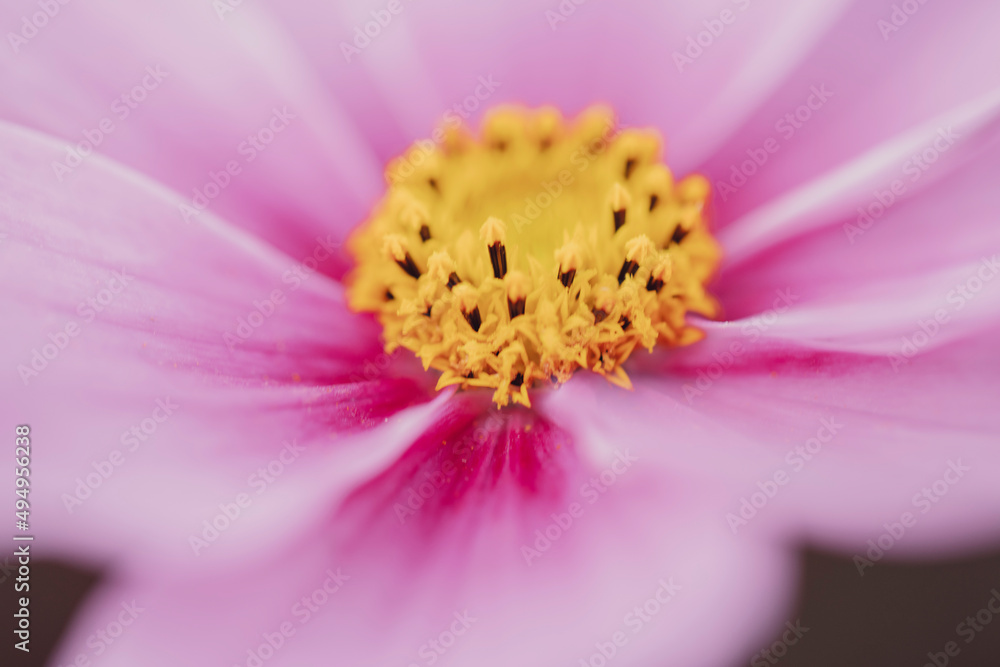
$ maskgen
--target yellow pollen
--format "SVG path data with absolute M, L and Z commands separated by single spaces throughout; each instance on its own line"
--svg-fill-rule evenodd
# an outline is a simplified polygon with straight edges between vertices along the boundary
M 508 300 L 513 301 L 522 301 L 526 298 L 531 285 L 530 279 L 523 273 L 519 271 L 512 271 L 506 277 L 506 283 Z
M 354 310 L 375 313 L 383 327 L 386 349 L 408 348 L 428 367 L 441 372 L 437 387 L 491 388 L 496 405 L 530 404 L 529 390 L 567 381 L 579 368 L 599 373 L 618 386 L 632 386 L 622 366 L 635 349 L 692 344 L 704 335 L 684 318 L 687 312 L 716 317 L 719 305 L 704 289 L 719 263 L 720 251 L 707 227 L 704 211 L 711 191 L 707 180 L 695 174 L 675 182 L 671 171 L 660 162 L 661 142 L 656 132 L 616 128 L 610 111 L 593 107 L 569 123 L 554 108 L 501 108 L 488 116 L 478 137 L 462 127 L 445 127 L 440 145 L 419 142 L 387 166 L 388 193 L 348 242 L 358 264 L 349 277 L 349 303 Z
M 574 241 L 568 241 L 556 250 L 554 256 L 560 268 L 565 271 L 573 270 L 577 269 L 580 261 L 580 249 L 579 244 Z
M 436 282 L 441 283 L 447 283 L 451 275 L 455 270 L 455 264 L 447 250 L 443 249 L 433 253 L 429 258 L 427 264 L 429 277 Z
M 627 260 L 640 264 L 651 254 L 656 252 L 656 248 L 652 241 L 645 235 L 640 235 L 626 242 L 625 247 L 625 256 Z
M 651 278 L 666 283 L 670 279 L 672 271 L 672 261 L 668 253 L 662 251 L 657 258 L 656 262 L 651 270 Z
M 475 309 L 479 293 L 477 289 L 465 283 L 461 283 L 454 288 L 453 293 L 456 300 L 462 313 L 469 313 Z
M 595 319 L 599 322 L 613 310 L 618 300 L 618 296 L 616 290 L 610 285 L 606 284 L 606 281 L 602 281 L 602 284 L 597 285 L 594 291 L 593 296 L 594 311 Z
M 480 237 L 486 242 L 487 246 L 491 246 L 497 243 L 503 243 L 506 237 L 506 226 L 501 219 L 490 216 L 482 226 L 480 230 Z
M 419 204 L 414 204 L 403 209 L 400 214 L 400 220 L 415 231 L 419 232 L 423 226 L 429 222 L 429 214 L 423 206 Z

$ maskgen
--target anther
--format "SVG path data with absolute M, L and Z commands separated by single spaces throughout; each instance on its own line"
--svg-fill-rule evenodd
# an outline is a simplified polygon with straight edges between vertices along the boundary
M 506 284 L 508 307 L 509 314 L 511 319 L 523 315 L 525 311 L 526 297 L 530 288 L 530 281 L 521 271 L 513 271 L 507 275 L 505 280 Z
M 459 308 L 467 321 L 474 331 L 478 332 L 482 324 L 481 315 L 477 303 L 478 294 L 476 289 L 464 283 L 455 286 L 453 293 L 458 302 Z
M 618 280 L 619 285 L 624 281 L 626 276 L 634 276 L 638 270 L 639 266 L 650 253 L 655 252 L 655 247 L 651 240 L 645 235 L 641 235 L 629 240 L 625 245 L 626 257 L 619 273 Z
M 567 241 L 565 244 L 555 251 L 555 258 L 559 268 L 558 278 L 564 287 L 569 288 L 574 281 L 579 263 L 579 249 L 578 244 L 574 241 Z
M 645 131 L 631 130 L 625 130 L 620 135 L 614 147 L 616 153 L 626 158 L 635 165 L 643 163 L 649 164 L 657 161 L 660 150 L 660 142 L 655 135 Z
M 656 344 L 683 345 L 697 338 L 683 316 L 689 311 L 712 317 L 717 308 L 702 286 L 718 261 L 718 249 L 705 225 L 709 181 L 697 176 L 677 180 L 659 160 L 660 142 L 651 132 L 616 131 L 612 113 L 595 108 L 568 124 L 554 107 L 531 112 L 511 108 L 490 114 L 476 137 L 462 128 L 445 127 L 439 148 L 428 151 L 419 143 L 387 167 L 388 194 L 351 242 L 359 266 L 348 282 L 352 309 L 375 313 L 384 328 L 387 349 L 400 346 L 415 352 L 426 367 L 444 371 L 439 386 L 457 385 L 464 389 L 491 387 L 495 404 L 529 403 L 529 393 L 537 384 L 566 382 L 578 367 L 593 370 L 621 387 L 630 385 L 622 365 L 635 350 Z M 524 231 L 518 194 L 559 170 L 577 151 L 600 163 L 560 189 L 537 226 Z M 419 163 L 407 179 L 398 173 Z
M 495 150 L 503 152 L 519 137 L 523 134 L 524 120 L 521 114 L 512 108 L 500 108 L 489 113 L 484 121 L 482 132 L 484 142 Z
M 546 107 L 539 110 L 535 118 L 535 130 L 536 134 L 539 138 L 539 149 L 543 152 L 549 149 L 552 145 L 562 125 L 562 118 L 560 112 L 555 107 Z
M 673 185 L 673 177 L 670 171 L 664 166 L 660 164 L 656 164 L 651 166 L 646 170 L 643 180 L 645 187 L 650 194 L 649 212 L 652 212 L 657 206 L 661 198 L 661 194 L 666 197 L 671 192 Z
M 625 163 L 624 174 L 625 179 L 629 179 L 633 170 L 637 163 L 637 160 L 633 158 L 628 158 Z
M 688 234 L 690 230 L 684 230 L 679 223 L 674 230 L 671 237 L 671 242 L 676 244 L 680 244 Z
M 507 274 L 507 263 L 506 250 L 504 243 L 506 236 L 506 224 L 498 218 L 490 216 L 482 226 L 480 230 L 480 236 L 487 244 L 495 278 L 501 279 Z
M 595 317 L 595 322 L 600 323 L 605 319 L 613 308 L 617 298 L 614 290 L 609 285 L 605 284 L 598 287 L 594 292 L 594 306 L 592 310 Z
M 422 239 L 426 241 L 430 236 L 428 224 L 430 217 L 429 213 L 426 207 L 414 197 L 406 197 L 405 202 L 400 209 L 399 218 L 401 222 L 415 230 L 419 231 Z M 424 230 L 427 229 L 427 237 L 424 239 Z
M 625 260 L 620 270 L 618 277 L 618 283 L 620 284 L 625 280 L 626 276 L 634 276 L 638 269 L 639 268 L 638 263 L 630 260 Z
M 613 214 L 614 229 L 616 233 L 625 223 L 627 207 L 631 204 L 631 198 L 627 190 L 619 183 L 615 183 L 611 190 L 609 197 L 611 207 Z
M 401 235 L 395 234 L 390 234 L 385 236 L 383 251 L 387 254 L 409 275 L 414 278 L 419 278 L 421 274 L 412 257 L 406 248 L 405 240 Z
M 672 261 L 670 257 L 666 252 L 661 252 L 651 270 L 649 278 L 646 285 L 647 290 L 659 293 L 672 274 Z
M 710 183 L 701 175 L 694 174 L 686 177 L 678 183 L 677 191 L 678 195 L 682 202 L 687 203 L 701 203 L 708 199 L 711 188 Z
M 462 281 L 455 271 L 455 264 L 447 250 L 439 250 L 431 255 L 427 261 L 427 272 L 429 277 L 438 283 L 445 283 L 449 290 Z

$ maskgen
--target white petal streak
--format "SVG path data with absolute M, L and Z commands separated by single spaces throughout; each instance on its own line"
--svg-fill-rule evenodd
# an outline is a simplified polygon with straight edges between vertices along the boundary
M 686 129 L 677 139 L 671 154 L 671 161 L 679 173 L 685 173 L 694 167 L 690 157 L 710 155 L 726 142 L 745 120 L 786 81 L 787 77 L 824 35 L 851 3 L 851 0 L 836 0 L 822 3 L 795 4 L 789 8 L 782 21 L 769 30 L 762 42 L 739 67 L 734 68 L 732 77 L 697 118 L 693 126 Z

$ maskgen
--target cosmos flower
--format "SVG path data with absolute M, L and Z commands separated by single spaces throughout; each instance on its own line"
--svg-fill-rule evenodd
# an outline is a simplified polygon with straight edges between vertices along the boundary
M 103 567 L 107 578 L 77 616 L 55 664 L 152 665 L 715 665 L 747 660 L 785 620 L 795 575 L 794 547 L 803 540 L 852 554 L 860 576 L 885 558 L 969 548 L 995 538 L 1000 505 L 998 436 L 998 108 L 995 27 L 1000 8 L 984 3 L 546 2 L 241 3 L 222 1 L 5 5 L 0 183 L 5 415 L 32 428 L 34 550 Z

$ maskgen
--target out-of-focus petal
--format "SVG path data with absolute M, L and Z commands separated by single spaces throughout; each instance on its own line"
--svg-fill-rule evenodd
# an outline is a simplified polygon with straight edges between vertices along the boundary
M 46 176 L 55 183 L 72 182 L 92 147 L 162 182 L 182 194 L 190 208 L 185 217 L 196 220 L 213 211 L 254 232 L 299 260 L 310 252 L 317 236 L 332 233 L 338 239 L 364 215 L 382 185 L 380 166 L 322 80 L 317 79 L 292 39 L 251 2 L 231 12 L 219 11 L 226 3 L 146 0 L 128 3 L 101 1 L 58 6 L 58 13 L 25 42 L 0 53 L 0 81 L 6 93 L 0 102 L 0 118 L 47 132 L 72 144 L 55 156 Z M 22 18 L 41 12 L 36 1 L 5 2 L 0 13 L 4 26 L 21 26 Z M 333 275 L 342 271 L 344 260 L 339 257 L 324 268 Z
M 865 221 L 862 211 L 875 221 L 896 204 L 921 196 L 924 190 L 945 179 L 954 177 L 957 171 L 970 169 L 968 162 L 982 156 L 984 151 L 995 158 L 998 151 L 996 144 L 1000 127 L 1000 89 L 948 112 L 926 123 L 899 134 L 808 184 L 787 192 L 720 231 L 720 238 L 727 249 L 730 267 L 753 259 L 756 254 L 788 240 L 848 219 Z M 970 221 L 958 220 L 960 224 L 969 225 Z
M 797 61 L 805 54 L 847 3 L 841 0 L 813 3 L 806 7 L 794 2 L 751 3 L 722 0 L 661 3 L 641 0 L 613 3 L 567 3 L 518 0 L 502 4 L 449 1 L 427 5 L 403 3 L 401 12 L 390 16 L 378 1 L 329 4 L 296 1 L 271 7 L 335 87 L 357 92 L 344 102 L 384 159 L 394 156 L 410 142 L 427 135 L 446 112 L 450 120 L 476 119 L 487 107 L 508 102 L 536 105 L 553 104 L 571 115 L 596 102 L 611 103 L 625 125 L 654 126 L 667 133 L 672 152 L 682 169 L 708 157 L 712 149 L 776 88 Z M 711 43 L 706 49 L 696 44 L 707 36 Z
M 1000 228 L 995 221 L 1000 208 L 1000 194 L 994 186 L 1000 176 L 1000 142 L 994 141 L 959 168 L 925 188 L 917 196 L 882 205 L 875 199 L 866 217 L 839 218 L 838 224 L 826 225 L 754 255 L 725 271 L 713 289 L 726 309 L 729 321 L 704 325 L 710 333 L 702 352 L 723 348 L 748 335 L 818 348 L 886 354 L 900 349 L 903 340 L 920 331 L 922 321 L 935 323 L 935 332 L 920 348 L 934 347 L 997 324 L 1000 319 Z
M 373 454 L 349 445 L 348 433 L 378 426 L 397 411 L 430 398 L 426 374 L 409 374 L 414 365 L 382 353 L 375 324 L 346 310 L 339 285 L 210 215 L 189 226 L 175 217 L 177 197 L 126 168 L 97 157 L 80 167 L 73 180 L 58 186 L 48 178 L 49 163 L 64 145 L 15 126 L 0 126 L 0 181 L 3 191 L 0 279 L 5 320 L 2 351 L 8 415 L 34 427 L 34 462 L 42 471 L 33 488 L 32 515 L 49 549 L 85 544 L 99 554 L 145 553 L 147 560 L 191 555 L 186 538 L 240 493 L 254 493 L 253 473 L 282 456 L 281 469 L 300 459 L 285 449 L 290 442 L 309 448 L 305 460 L 332 450 L 344 471 L 288 491 L 298 502 L 310 492 L 336 493 Z M 277 526 L 290 519 L 272 513 L 266 520 Z M 339 444 L 332 438 L 347 438 L 341 455 Z
M 994 406 L 1000 387 L 994 331 L 933 350 L 893 358 L 811 351 L 789 345 L 760 347 L 748 335 L 740 348 L 720 349 L 710 358 L 675 355 L 656 375 L 636 374 L 634 394 L 606 389 L 598 382 L 574 381 L 553 397 L 551 409 L 581 415 L 581 429 L 602 429 L 630 442 L 636 450 L 692 477 L 717 475 L 729 481 L 729 505 L 714 520 L 753 540 L 768 535 L 809 539 L 830 546 L 855 550 L 884 532 L 883 523 L 898 523 L 904 511 L 912 514 L 916 524 L 892 555 L 938 552 L 990 543 L 1000 537 L 1000 493 L 995 482 L 1000 474 L 1000 418 Z M 920 498 L 926 488 L 936 489 L 932 497 Z M 700 439 L 690 437 L 695 429 L 704 433 Z M 576 408 L 589 402 L 598 408 Z
M 126 665 L 140 655 L 153 656 L 144 665 L 170 664 L 192 647 L 205 651 L 205 663 L 244 664 L 286 621 L 294 631 L 266 661 L 273 665 L 351 664 L 522 665 L 544 667 L 614 651 L 616 664 L 640 666 L 669 661 L 692 666 L 723 664 L 752 655 L 770 627 L 780 622 L 795 567 L 765 543 L 739 539 L 709 521 L 712 493 L 679 477 L 666 476 L 623 447 L 600 467 L 580 456 L 563 428 L 529 411 L 484 412 L 489 396 L 457 396 L 435 426 L 416 437 L 410 450 L 390 469 L 358 491 L 316 532 L 305 537 L 271 566 L 240 576 L 108 590 L 96 608 L 113 610 L 124 599 L 136 599 L 148 615 L 117 642 L 103 660 L 108 665 Z M 71 657 L 91 629 L 82 624 L 63 648 L 64 659 Z M 209 621 L 230 607 L 247 608 L 223 628 Z M 706 646 L 702 636 L 705 624 L 729 628 L 723 637 Z M 177 645 L 176 636 L 187 637 L 187 647 Z
M 1000 70 L 986 65 L 1000 59 L 1000 44 L 989 35 L 1000 18 L 1000 6 L 972 2 L 908 5 L 892 0 L 855 2 L 832 24 L 806 57 L 797 60 L 793 71 L 711 159 L 697 166 L 716 186 L 723 223 L 734 220 L 879 148 L 904 128 L 916 128 L 1000 89 Z M 910 178 L 904 170 L 911 155 L 906 153 L 890 166 L 886 177 L 863 183 L 866 197 L 877 186 L 884 188 L 893 178 Z M 942 169 L 943 161 L 925 170 L 927 181 Z M 728 183 L 736 192 L 722 192 L 720 183 Z M 743 165 L 756 154 L 759 164 Z M 928 148 L 927 144 L 914 148 L 914 153 Z

